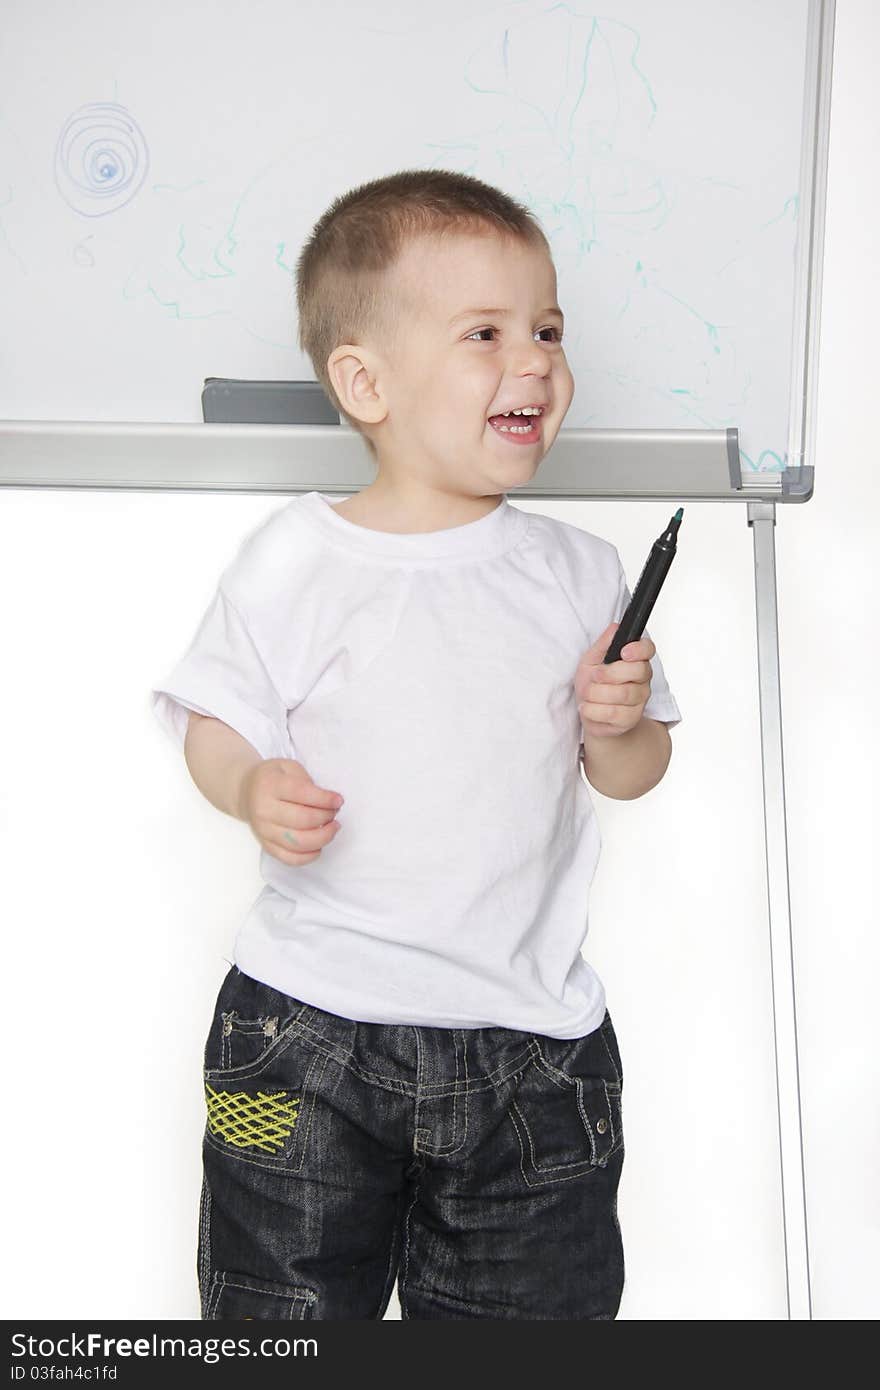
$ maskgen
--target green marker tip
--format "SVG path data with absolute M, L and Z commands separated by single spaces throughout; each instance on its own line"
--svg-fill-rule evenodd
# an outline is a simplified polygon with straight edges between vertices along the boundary
M 683 507 L 680 507 L 675 514 L 674 519 L 676 521 L 681 522 L 683 515 Z

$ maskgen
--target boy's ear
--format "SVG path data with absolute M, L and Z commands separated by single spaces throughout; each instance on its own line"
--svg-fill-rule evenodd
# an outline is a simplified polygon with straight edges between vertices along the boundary
M 365 424 L 375 424 L 384 419 L 389 410 L 378 383 L 378 359 L 370 350 L 360 345 L 344 344 L 333 350 L 327 361 L 327 371 L 339 399 L 348 414 Z

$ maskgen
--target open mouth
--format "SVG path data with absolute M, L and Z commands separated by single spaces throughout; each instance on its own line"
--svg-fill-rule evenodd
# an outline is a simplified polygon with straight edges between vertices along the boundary
M 539 406 L 540 414 L 523 416 L 512 412 L 496 415 L 489 417 L 489 423 L 496 432 L 511 443 L 532 443 L 537 442 L 541 435 L 541 424 L 544 408 Z

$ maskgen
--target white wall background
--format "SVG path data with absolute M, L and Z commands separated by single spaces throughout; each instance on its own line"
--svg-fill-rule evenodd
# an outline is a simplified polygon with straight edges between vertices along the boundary
M 0 492 L 0 584 L 4 593 L 3 776 L 0 792 L 5 1017 L 12 1052 L 2 1179 L 6 1201 L 3 1305 L 7 1318 L 197 1318 L 196 1249 L 203 1122 L 201 1050 L 236 928 L 259 888 L 257 844 L 244 824 L 218 814 L 200 795 L 148 708 L 147 691 L 183 647 L 239 537 L 284 498 L 9 490 Z M 622 1319 L 777 1319 L 785 1315 L 750 529 L 740 505 L 688 505 L 679 554 L 650 627 L 684 716 L 665 781 L 638 802 L 596 799 L 605 847 L 593 887 L 588 955 L 603 977 L 624 1058 L 627 1151 L 619 1204 L 628 1267 Z M 877 654 L 872 635 L 880 493 L 874 461 L 877 182 L 868 177 L 880 139 L 873 61 L 880 29 L 873 0 L 838 0 L 814 499 L 802 507 L 778 507 L 776 532 L 792 911 L 814 1318 L 875 1318 L 878 1314 L 878 1038 L 875 984 L 880 968 L 876 910 Z M 615 541 L 632 582 L 671 509 L 664 503 L 527 504 L 514 503 L 572 521 Z

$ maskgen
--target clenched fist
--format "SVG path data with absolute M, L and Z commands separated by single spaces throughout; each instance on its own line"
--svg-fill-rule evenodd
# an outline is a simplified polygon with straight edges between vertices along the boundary
M 615 737 L 627 732 L 639 722 L 650 695 L 652 675 L 650 660 L 657 651 L 652 639 L 646 637 L 626 643 L 621 650 L 620 659 L 606 665 L 604 659 L 619 626 L 618 621 L 610 624 L 581 658 L 575 674 L 574 689 L 585 737 Z
M 325 845 L 334 838 L 340 827 L 333 815 L 345 800 L 337 793 L 317 787 L 303 765 L 295 760 L 272 758 L 254 764 L 244 775 L 239 794 L 241 812 L 262 848 L 285 864 L 300 865 L 315 860 Z

